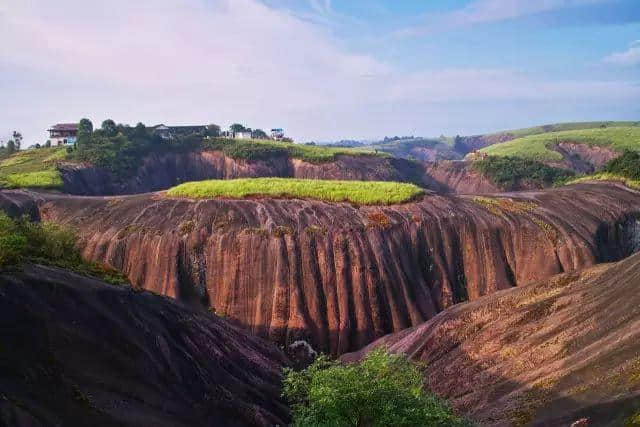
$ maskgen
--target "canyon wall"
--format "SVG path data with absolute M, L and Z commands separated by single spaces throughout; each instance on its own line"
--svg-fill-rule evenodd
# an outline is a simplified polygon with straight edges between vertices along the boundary
M 48 194 L 35 195 L 42 219 L 68 224 L 79 229 L 84 257 L 109 264 L 125 272 L 134 285 L 196 305 L 205 305 L 253 332 L 283 344 L 304 338 L 317 349 L 337 354 L 360 348 L 385 334 L 418 325 L 452 304 L 596 263 L 620 259 L 638 250 L 640 195 L 615 184 L 583 184 L 549 191 L 520 193 L 504 199 L 428 195 L 418 202 L 387 207 L 361 206 L 305 200 L 262 199 L 240 200 L 201 200 L 171 199 L 158 194 L 112 197 L 78 197 Z
M 63 163 L 58 166 L 64 185 L 62 190 L 70 194 L 89 195 L 133 194 L 164 190 L 183 182 L 210 179 L 227 179 L 251 177 L 286 177 L 316 179 L 371 180 L 388 181 L 414 181 L 420 183 L 422 178 L 422 170 L 420 165 L 401 159 L 386 158 L 374 156 L 339 156 L 332 162 L 312 163 L 279 155 L 268 160 L 255 160 L 251 161 L 239 160 L 226 156 L 221 151 L 194 151 L 192 152 L 157 154 L 146 157 L 134 175 L 117 181 L 105 170 L 89 165 Z

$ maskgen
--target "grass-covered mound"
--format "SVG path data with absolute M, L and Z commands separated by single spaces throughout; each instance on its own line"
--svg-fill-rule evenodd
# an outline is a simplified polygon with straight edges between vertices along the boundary
M 224 138 L 208 138 L 203 143 L 203 148 L 211 150 L 220 150 L 227 156 L 235 159 L 252 160 L 267 160 L 271 158 L 282 156 L 286 156 L 316 163 L 333 161 L 336 157 L 341 155 L 358 156 L 373 156 L 388 157 L 389 155 L 385 153 L 378 153 L 372 150 L 358 149 L 342 147 L 332 147 L 298 144 L 268 140 L 239 140 Z
M 479 150 L 491 156 L 518 157 L 542 161 L 561 161 L 563 158 L 561 154 L 551 149 L 554 144 L 563 143 L 576 143 L 601 146 L 605 146 L 616 151 L 633 150 L 640 151 L 640 127 L 630 126 L 626 127 L 612 127 L 552 132 L 528 136 L 489 146 Z
M 0 210 L 0 268 L 17 265 L 28 262 L 50 265 L 68 269 L 86 275 L 93 276 L 114 284 L 126 283 L 127 279 L 118 271 L 93 263 L 83 261 L 76 246 L 77 237 L 71 230 L 52 223 L 41 223 L 31 222 L 27 218 L 13 219 Z
M 423 189 L 413 184 L 392 182 L 320 180 L 294 179 L 290 178 L 247 178 L 228 180 L 211 180 L 185 183 L 172 188 L 166 193 L 170 196 L 194 198 L 243 198 L 257 196 L 292 198 L 307 198 L 333 202 L 350 202 L 363 205 L 387 205 L 401 203 L 409 201 L 424 193 Z
M 40 148 L 20 151 L 0 161 L 0 188 L 15 188 L 22 187 L 45 188 L 58 188 L 62 186 L 62 180 L 59 173 L 56 168 L 56 163 L 65 158 L 66 152 L 64 148 Z
M 491 180 L 495 185 L 504 190 L 515 190 L 520 188 L 522 184 L 527 184 L 542 188 L 563 183 L 575 174 L 571 171 L 559 168 L 551 167 L 535 160 L 516 157 L 502 157 L 493 156 L 473 162 L 473 167 Z

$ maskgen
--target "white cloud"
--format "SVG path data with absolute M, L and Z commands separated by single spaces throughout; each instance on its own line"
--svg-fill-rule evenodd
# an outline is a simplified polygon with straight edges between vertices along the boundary
M 377 136 L 395 132 L 440 133 L 459 125 L 453 132 L 463 132 L 462 126 L 479 116 L 469 104 L 480 103 L 582 101 L 621 101 L 640 98 L 640 88 L 625 82 L 541 81 L 516 70 L 457 69 L 404 72 L 367 54 L 348 52 L 321 28 L 284 10 L 270 8 L 255 0 L 150 0 L 97 2 L 88 7 L 84 0 L 35 0 L 14 3 L 0 11 L 0 91 L 8 108 L 0 108 L 0 135 L 17 127 L 31 143 L 45 140 L 43 130 L 53 123 L 88 116 L 97 122 L 109 117 L 125 123 L 137 122 L 179 124 L 215 122 L 225 125 L 238 120 L 254 127 L 284 127 L 292 136 L 303 139 L 318 139 Z M 330 9 L 330 2 L 318 0 L 317 7 Z M 449 114 L 448 105 L 466 113 Z
M 613 53 L 604 58 L 604 61 L 609 63 L 621 65 L 633 65 L 640 64 L 640 40 L 636 40 L 630 44 L 628 49 L 626 51 Z
M 507 20 L 563 8 L 568 8 L 586 4 L 602 2 L 608 0 L 477 0 L 461 8 L 449 12 L 427 16 L 424 24 L 402 29 L 395 33 L 399 36 L 414 36 L 445 28 L 473 25 Z

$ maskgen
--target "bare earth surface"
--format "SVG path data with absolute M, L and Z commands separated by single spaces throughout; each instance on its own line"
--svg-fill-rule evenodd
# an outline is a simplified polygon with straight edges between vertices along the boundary
M 197 201 L 165 198 L 161 193 L 116 197 L 82 197 L 14 191 L 0 193 L 0 206 L 34 212 L 43 219 L 76 226 L 82 237 L 83 252 L 87 259 L 105 262 L 124 271 L 134 285 L 176 298 L 193 306 L 207 306 L 258 335 L 282 344 L 304 338 L 319 350 L 340 354 L 358 349 L 383 335 L 421 324 L 452 304 L 551 276 L 628 256 L 640 247 L 639 232 L 640 193 L 610 184 L 585 184 L 550 191 L 515 193 L 495 205 L 482 198 L 429 196 L 418 202 L 387 207 L 360 207 L 306 200 L 261 199 Z
M 0 273 L 0 425 L 13 427 L 52 426 L 245 426 L 285 425 L 289 411 L 280 399 L 281 369 L 288 361 L 276 347 L 207 312 L 197 312 L 170 299 L 122 286 L 114 286 L 56 268 L 28 265 L 21 271 Z
M 628 418 L 640 408 L 640 255 L 635 255 L 619 263 L 602 265 L 576 272 L 562 275 L 523 287 L 496 293 L 473 302 L 457 305 L 419 326 L 382 338 L 361 351 L 343 356 L 346 361 L 355 361 L 374 348 L 384 346 L 396 353 L 403 353 L 426 364 L 425 376 L 428 386 L 481 425 L 501 426 L 520 425 L 563 426 L 582 418 L 588 418 L 590 426 L 623 426 Z

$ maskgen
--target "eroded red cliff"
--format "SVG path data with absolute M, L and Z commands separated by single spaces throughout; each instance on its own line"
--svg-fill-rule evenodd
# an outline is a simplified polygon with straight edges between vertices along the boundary
M 317 349 L 338 354 L 357 349 L 383 335 L 422 323 L 452 304 L 556 274 L 627 256 L 639 247 L 637 214 L 640 210 L 640 194 L 616 185 L 588 184 L 543 192 L 520 193 L 512 199 L 429 196 L 418 202 L 387 207 L 362 207 L 305 200 L 200 200 L 169 199 L 160 194 L 99 198 L 41 195 L 38 205 L 43 219 L 77 226 L 83 238 L 83 252 L 87 258 L 104 262 L 124 271 L 135 285 L 194 304 L 204 304 L 258 334 L 282 343 L 304 338 Z

